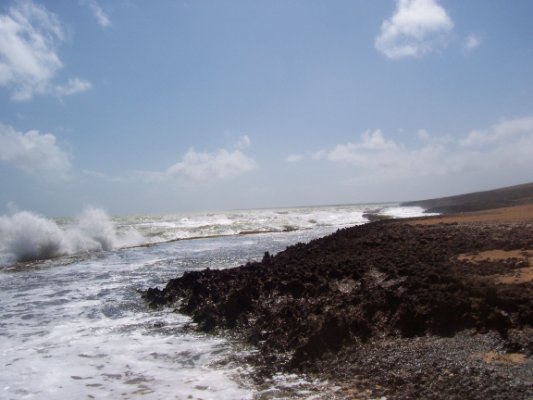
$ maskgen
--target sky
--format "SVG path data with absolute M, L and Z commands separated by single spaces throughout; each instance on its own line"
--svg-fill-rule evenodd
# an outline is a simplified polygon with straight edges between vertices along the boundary
M 0 5 L 0 215 L 24 209 L 50 216 L 75 215 L 88 206 L 101 207 L 115 215 L 396 201 L 430 198 L 488 189 L 533 181 L 533 2 L 529 0 L 268 0 L 160 0 L 156 2 L 129 0 L 1 0 Z

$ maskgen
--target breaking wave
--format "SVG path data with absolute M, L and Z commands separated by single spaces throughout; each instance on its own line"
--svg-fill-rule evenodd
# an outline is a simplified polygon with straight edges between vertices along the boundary
M 76 219 L 70 223 L 60 225 L 55 221 L 28 211 L 17 212 L 9 216 L 0 216 L 0 265 L 15 262 L 45 259 L 85 252 L 104 251 L 122 247 L 138 245 L 144 242 L 144 237 L 134 229 L 128 229 L 119 235 L 111 219 L 103 210 L 95 208 L 88 208 Z
M 77 219 L 50 219 L 28 211 L 16 212 L 10 215 L 0 216 L 0 266 L 21 261 L 39 260 L 89 252 L 105 251 L 119 248 L 175 241 L 226 236 L 279 233 L 308 230 L 325 230 L 363 224 L 369 222 L 369 215 L 388 218 L 401 218 L 427 215 L 421 207 L 406 207 L 388 204 L 324 206 L 276 209 L 238 210 L 222 212 L 209 212 L 161 215 L 135 215 L 111 218 L 102 209 L 92 208 L 86 209 Z

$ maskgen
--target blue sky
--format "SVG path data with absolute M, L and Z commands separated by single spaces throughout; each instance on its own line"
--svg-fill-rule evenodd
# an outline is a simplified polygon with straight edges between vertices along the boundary
M 505 1 L 493 0 L 351 0 L 209 1 L 57 0 L 53 1 L 2 1 L 0 10 L 0 214 L 25 209 L 49 215 L 72 215 L 89 205 L 106 208 L 111 214 L 178 212 L 182 211 L 392 201 L 434 197 L 533 181 L 533 2 L 526 0 Z

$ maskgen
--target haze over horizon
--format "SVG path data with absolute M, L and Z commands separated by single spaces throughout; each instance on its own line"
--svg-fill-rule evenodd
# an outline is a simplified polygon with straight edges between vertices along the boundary
M 103 208 L 113 214 L 151 213 L 397 201 L 433 198 L 533 182 L 533 1 L 519 0 L 513 2 L 444 0 L 310 1 L 175 1 L 92 0 L 60 1 L 7 0 L 0 7 L 0 215 L 21 209 L 49 215 L 73 215 L 89 205 Z

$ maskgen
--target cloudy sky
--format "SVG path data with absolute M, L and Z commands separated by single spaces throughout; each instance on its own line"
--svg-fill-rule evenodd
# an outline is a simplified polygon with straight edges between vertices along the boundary
M 115 214 L 175 212 L 182 211 L 392 201 L 434 197 L 533 181 L 533 1 L 527 0 L 502 1 L 498 0 L 266 0 L 163 0 L 155 2 L 128 0 L 88 0 L 18 1 L 4 0 L 0 4 L 0 214 L 25 209 L 49 215 L 74 215 L 88 205 L 102 207 Z

